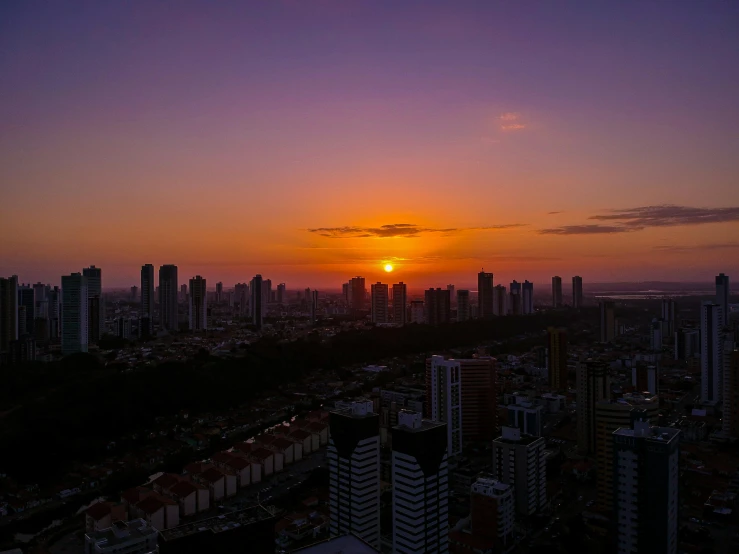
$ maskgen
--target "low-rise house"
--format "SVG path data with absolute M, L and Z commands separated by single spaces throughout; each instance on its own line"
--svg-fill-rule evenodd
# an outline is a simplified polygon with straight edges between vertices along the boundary
M 87 533 L 94 532 L 109 528 L 116 521 L 128 521 L 126 506 L 122 503 L 106 502 L 97 502 L 89 507 L 85 513 L 85 530 Z
M 264 448 L 258 448 L 250 453 L 250 457 L 261 465 L 261 474 L 266 477 L 272 475 L 275 471 L 275 456 L 273 452 Z
M 313 434 L 308 430 L 296 428 L 288 435 L 288 439 L 295 441 L 296 445 L 300 445 L 299 449 L 296 447 L 296 461 L 300 459 L 305 455 L 307 455 L 314 451 L 313 446 Z M 316 442 L 319 442 L 320 438 L 316 434 Z M 298 449 L 300 453 L 298 456 Z
M 283 459 L 283 465 L 291 465 L 294 461 L 294 442 L 282 437 L 278 437 L 267 448 L 282 455 Z

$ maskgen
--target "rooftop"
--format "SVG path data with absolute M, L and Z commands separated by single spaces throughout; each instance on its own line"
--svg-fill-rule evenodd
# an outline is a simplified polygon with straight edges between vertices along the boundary
M 325 540 L 308 547 L 295 551 L 302 554 L 345 554 L 349 553 L 356 554 L 375 554 L 380 552 L 354 535 L 344 535 L 334 538 Z
M 680 431 L 674 428 L 668 427 L 650 426 L 643 422 L 634 422 L 634 429 L 624 428 L 617 429 L 613 434 L 618 436 L 633 437 L 640 437 L 654 441 L 667 442 L 678 439 Z
M 98 531 L 85 534 L 86 538 L 96 544 L 105 541 L 105 545 L 109 547 L 139 538 L 143 539 L 157 534 L 159 532 L 142 519 L 135 519 L 128 522 L 116 521 L 112 527 Z
M 205 532 L 218 533 L 248 525 L 274 517 L 272 513 L 260 505 L 256 505 L 245 509 L 216 516 L 211 518 L 193 522 L 159 532 L 163 541 L 171 541 L 198 533 Z

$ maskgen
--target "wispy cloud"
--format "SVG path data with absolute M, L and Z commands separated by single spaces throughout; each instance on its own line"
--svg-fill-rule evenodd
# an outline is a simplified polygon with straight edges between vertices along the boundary
M 308 232 L 329 238 L 390 238 L 394 237 L 415 238 L 425 234 L 439 233 L 445 236 L 463 232 L 474 231 L 502 230 L 526 226 L 527 224 L 520 223 L 502 224 L 480 227 L 450 228 L 435 228 L 406 223 L 398 223 L 394 224 L 388 224 L 377 227 L 344 226 L 338 227 L 324 227 L 307 229 Z
M 692 225 L 731 222 L 739 221 L 739 207 L 711 208 L 701 208 L 672 205 L 665 205 L 647 206 L 628 209 L 621 209 L 611 210 L 605 214 L 592 216 L 588 219 L 602 221 L 614 221 L 626 226 L 639 228 Z
M 608 234 L 638 231 L 651 227 L 662 227 L 696 225 L 716 223 L 739 222 L 739 207 L 705 208 L 671 205 L 657 205 L 623 209 L 614 209 L 602 214 L 592 215 L 588 219 L 592 221 L 607 222 L 607 224 L 596 224 L 574 225 L 538 230 L 539 234 L 569 235 L 580 234 Z
M 656 250 L 671 252 L 684 252 L 707 251 L 718 250 L 739 249 L 739 243 L 711 243 L 713 244 L 693 245 L 660 245 L 653 247 Z
M 639 230 L 635 228 L 629 228 L 618 226 L 612 226 L 593 224 L 588 225 L 572 225 L 553 228 L 537 229 L 537 234 L 548 235 L 575 235 L 598 234 L 614 234 Z
M 498 119 L 500 120 L 500 129 L 504 131 L 511 131 L 522 130 L 527 126 L 520 122 L 520 114 L 516 112 L 508 112 L 500 115 Z
M 546 213 L 548 214 L 546 215 L 554 215 L 559 214 L 564 212 L 560 211 L 551 211 Z

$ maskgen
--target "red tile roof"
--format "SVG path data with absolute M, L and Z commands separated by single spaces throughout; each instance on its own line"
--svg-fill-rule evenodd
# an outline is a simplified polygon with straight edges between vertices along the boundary
M 153 496 L 150 496 L 140 501 L 136 506 L 145 513 L 150 515 L 155 513 L 164 507 L 165 503 L 157 497 Z
M 264 448 L 258 448 L 252 452 L 252 456 L 260 460 L 264 460 L 274 455 L 273 452 L 270 451 Z
M 255 437 L 255 442 L 258 443 L 266 445 L 269 444 L 274 441 L 276 437 L 273 435 L 266 434 L 262 434 Z
M 211 457 L 211 460 L 215 462 L 225 463 L 229 461 L 233 456 L 229 453 L 227 452 L 218 452 Z
M 121 494 L 122 499 L 130 504 L 134 504 L 138 503 L 141 499 L 153 493 L 150 489 L 143 487 L 138 486 L 125 491 Z
M 289 438 L 297 440 L 301 442 L 308 438 L 312 436 L 312 433 L 303 429 L 296 429 L 290 433 Z
M 170 493 L 180 498 L 185 498 L 191 494 L 197 491 L 197 487 L 191 483 L 187 481 L 181 481 L 168 490 Z
M 318 422 L 312 422 L 308 425 L 308 429 L 313 432 L 317 432 L 319 433 L 321 432 L 328 427 L 328 425 L 324 423 Z
M 280 451 L 284 451 L 293 446 L 293 442 L 288 440 L 284 438 L 278 438 L 269 445 L 269 446 Z
M 245 468 L 250 466 L 250 464 L 246 459 L 238 457 L 232 457 L 225 465 L 236 470 L 241 470 Z
M 154 484 L 159 486 L 164 489 L 168 489 L 178 483 L 180 479 L 175 474 L 165 473 L 155 480 Z
M 223 473 L 215 468 L 211 468 L 201 474 L 201 478 L 206 481 L 210 483 L 214 483 L 223 478 Z
M 87 516 L 91 517 L 93 520 L 98 521 L 111 513 L 111 507 L 110 503 L 106 502 L 98 502 L 89 507 L 86 511 Z

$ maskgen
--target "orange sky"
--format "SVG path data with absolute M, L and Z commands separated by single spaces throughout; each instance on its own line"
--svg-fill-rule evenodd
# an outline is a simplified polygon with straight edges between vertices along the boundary
M 736 16 L 717 5 L 646 7 L 639 2 L 586 10 L 498 8 L 407 3 L 273 3 L 249 10 L 236 6 L 209 9 L 188 0 L 171 7 L 104 3 L 71 13 L 52 6 L 17 5 L 0 18 L 0 67 L 8 92 L 0 111 L 0 275 L 18 274 L 21 280 L 58 283 L 61 275 L 92 264 L 102 267 L 105 287 L 136 285 L 141 264 L 178 264 L 182 281 L 197 273 L 230 286 L 257 273 L 292 287 L 336 288 L 354 274 L 387 281 L 382 263 L 394 262 L 393 278 L 414 286 L 474 286 L 479 268 L 496 273 L 496 283 L 527 279 L 546 284 L 552 275 L 583 275 L 586 281 L 707 280 L 720 271 L 739 274 L 739 154 L 735 133 L 739 123 Z

